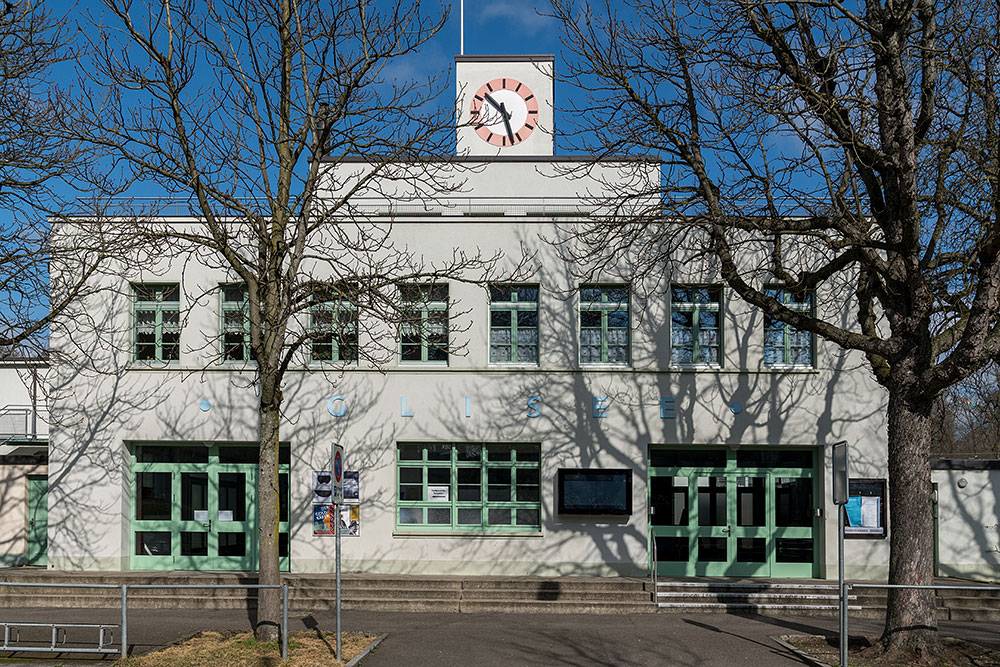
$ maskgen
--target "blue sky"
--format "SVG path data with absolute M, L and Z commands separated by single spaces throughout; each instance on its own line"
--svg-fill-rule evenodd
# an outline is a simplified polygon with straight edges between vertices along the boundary
M 559 53 L 558 26 L 556 21 L 538 13 L 548 11 L 548 3 L 529 0 L 465 0 L 465 53 L 470 55 L 477 54 L 516 54 Z M 459 44 L 459 2 L 455 0 L 452 4 L 452 13 L 447 34 L 442 35 L 443 48 L 451 48 L 457 55 Z

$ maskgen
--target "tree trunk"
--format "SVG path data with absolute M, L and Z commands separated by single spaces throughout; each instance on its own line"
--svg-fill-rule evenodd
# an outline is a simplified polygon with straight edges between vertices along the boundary
M 259 585 L 280 585 L 278 536 L 279 528 L 279 483 L 278 466 L 280 402 L 280 389 L 268 387 L 263 376 L 261 382 L 261 400 L 259 408 L 259 444 L 260 448 L 257 492 Z M 258 609 L 255 636 L 258 641 L 277 641 L 281 618 L 281 591 L 277 589 L 259 589 L 258 594 Z
M 931 402 L 916 403 L 912 397 L 917 391 L 911 390 L 913 383 L 891 382 L 888 409 L 888 459 L 891 550 L 889 568 L 889 584 L 929 585 L 933 583 L 933 542 L 932 487 L 930 468 L 930 448 Z M 881 642 L 886 653 L 923 654 L 937 646 L 938 640 L 934 592 L 930 590 L 889 589 L 888 593 L 886 623 Z

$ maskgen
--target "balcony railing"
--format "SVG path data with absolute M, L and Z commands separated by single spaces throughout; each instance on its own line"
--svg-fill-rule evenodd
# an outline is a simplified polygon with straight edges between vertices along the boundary
M 0 442 L 14 440 L 32 440 L 47 436 L 47 410 L 43 408 L 38 408 L 28 405 L 8 405 L 0 409 Z
M 389 197 L 352 197 L 334 213 L 341 216 L 428 215 L 467 215 L 471 216 L 492 215 L 522 216 L 541 215 L 564 216 L 587 216 L 603 206 L 599 202 L 579 197 L 513 197 L 507 198 L 457 197 L 393 199 Z M 107 214 L 146 217 L 197 217 L 198 211 L 194 202 L 184 199 L 129 197 L 116 199 L 115 205 L 108 209 Z M 268 200 L 247 198 L 237 200 L 243 205 L 262 214 L 267 215 Z M 236 206 L 223 211 L 220 205 L 219 215 L 237 215 Z M 86 218 L 88 213 L 81 209 L 77 214 Z M 332 199 L 326 202 L 331 205 L 338 200 Z

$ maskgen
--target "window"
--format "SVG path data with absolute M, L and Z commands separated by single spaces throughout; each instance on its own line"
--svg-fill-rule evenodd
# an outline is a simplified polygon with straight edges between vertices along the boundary
M 404 316 L 401 325 L 401 360 L 419 362 L 447 362 L 448 356 L 448 285 L 410 285 L 401 287 L 400 294 L 403 304 Z
M 722 288 L 718 286 L 695 286 L 671 285 L 671 364 L 678 365 L 704 364 L 721 365 L 722 334 L 721 315 Z
M 133 285 L 134 309 L 134 359 L 138 361 L 180 361 L 180 339 L 179 285 L 175 283 L 158 285 L 150 284 Z
M 604 363 L 625 365 L 629 364 L 629 287 L 624 285 L 592 285 L 581 285 L 580 308 L 580 333 L 581 363 L 588 364 Z
M 790 325 L 765 315 L 764 330 L 764 366 L 811 366 L 813 361 L 813 337 L 811 332 L 798 330 Z M 791 310 L 812 315 L 813 310 L 813 295 L 811 291 L 793 293 L 781 287 L 770 286 L 765 288 L 764 292 Z
M 312 361 L 343 362 L 356 362 L 358 358 L 358 311 L 355 305 L 340 297 L 336 289 L 329 298 L 318 298 L 311 306 L 311 327 L 312 331 L 311 356 Z
M 241 284 L 222 285 L 222 349 L 223 361 L 250 361 L 250 331 L 248 293 L 246 286 Z
M 397 530 L 420 530 L 498 532 L 541 532 L 540 472 L 540 446 L 535 444 L 430 443 L 399 443 L 397 449 Z
M 491 285 L 489 289 L 490 301 L 490 354 L 489 359 L 491 363 L 508 363 L 537 364 L 539 359 L 538 350 L 538 303 L 539 289 L 538 285 Z

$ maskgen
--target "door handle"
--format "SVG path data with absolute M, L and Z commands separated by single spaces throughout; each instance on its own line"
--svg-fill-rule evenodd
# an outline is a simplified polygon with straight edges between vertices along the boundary
M 721 528 L 721 532 L 728 534 L 730 533 L 730 527 L 728 526 L 726 526 Z
M 29 519 L 29 528 L 33 528 L 35 523 L 34 519 Z

